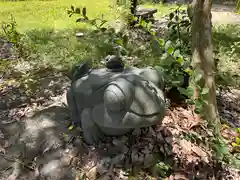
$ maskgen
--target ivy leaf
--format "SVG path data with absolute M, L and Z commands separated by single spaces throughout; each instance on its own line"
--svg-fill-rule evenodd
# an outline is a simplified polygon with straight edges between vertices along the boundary
M 85 18 L 87 12 L 86 9 L 86 8 L 85 6 L 82 10 L 82 14 Z
M 169 15 L 170 20 L 172 20 L 174 16 L 173 12 L 172 14 L 171 12 Z

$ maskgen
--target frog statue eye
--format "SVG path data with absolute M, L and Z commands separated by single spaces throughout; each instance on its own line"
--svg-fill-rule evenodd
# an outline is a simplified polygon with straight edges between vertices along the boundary
M 109 86 L 108 87 L 105 91 L 104 96 L 104 103 L 106 108 L 112 111 L 119 111 L 123 109 L 125 105 L 125 100 L 126 98 L 122 91 L 117 85 L 113 84 Z
M 110 83 L 108 87 L 106 89 L 104 95 L 104 102 L 105 106 L 108 110 L 115 111 L 120 111 L 126 108 L 127 108 L 131 101 L 131 99 L 134 93 L 134 86 L 131 82 L 124 78 L 119 78 L 114 81 L 115 82 Z

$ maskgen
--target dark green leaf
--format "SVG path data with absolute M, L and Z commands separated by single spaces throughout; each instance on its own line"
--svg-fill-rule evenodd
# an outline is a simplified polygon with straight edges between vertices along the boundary
M 194 95 L 194 91 L 193 87 L 189 86 L 187 89 L 187 95 L 188 97 L 192 97 Z
M 127 37 L 129 36 L 125 35 L 123 37 L 123 45 L 126 47 L 128 43 L 129 38 Z
M 67 10 L 67 14 L 71 14 L 73 12 L 71 10 Z
M 75 13 L 80 14 L 81 12 L 80 13 L 80 8 L 76 8 Z
M 98 26 L 101 27 L 106 23 L 108 22 L 105 20 L 101 20 L 101 24 Z
M 179 92 L 184 95 L 188 96 L 188 93 L 186 89 L 181 87 L 178 87 Z
M 172 20 L 174 16 L 173 12 L 172 14 L 171 12 L 169 15 L 170 20 Z
M 179 19 L 179 17 L 177 16 L 175 16 L 175 20 L 178 21 Z
M 85 6 L 82 10 L 82 15 L 85 16 L 86 16 L 87 13 L 86 8 Z
M 105 32 L 107 29 L 108 28 L 100 28 L 101 32 Z
M 203 106 L 201 101 L 197 99 L 195 102 L 195 113 L 200 114 L 202 110 L 202 108 Z
M 75 21 L 78 22 L 88 22 L 90 21 L 84 18 L 79 18 Z
M 72 4 L 71 7 L 72 11 L 74 11 L 74 6 Z

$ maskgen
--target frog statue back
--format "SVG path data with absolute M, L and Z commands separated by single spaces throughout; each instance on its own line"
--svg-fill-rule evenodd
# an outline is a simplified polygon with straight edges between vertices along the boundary
M 72 84 L 67 93 L 67 100 L 71 118 L 73 122 L 80 125 L 83 131 L 85 141 L 90 144 L 96 144 L 105 135 L 122 135 L 131 131 L 136 128 L 146 127 L 161 123 L 162 119 L 164 118 L 165 104 L 165 99 L 163 93 L 163 77 L 154 69 L 150 67 L 143 68 L 129 67 L 124 69 L 124 64 L 120 58 L 116 56 L 107 56 L 105 60 L 105 68 L 97 69 L 90 69 L 86 63 L 79 66 L 79 68 L 74 72 L 76 77 L 72 79 Z

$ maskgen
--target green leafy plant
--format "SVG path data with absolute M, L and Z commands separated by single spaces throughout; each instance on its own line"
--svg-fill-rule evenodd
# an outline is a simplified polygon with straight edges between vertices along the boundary
M 24 37 L 17 29 L 17 24 L 15 19 L 11 14 L 9 21 L 3 22 L 2 23 L 1 28 L 3 36 L 11 43 L 12 43 L 14 48 L 18 51 L 19 55 L 21 56 L 25 55 L 27 51 L 22 40 L 23 36 Z
M 108 21 L 104 19 L 104 15 L 102 14 L 103 15 L 99 18 L 89 19 L 89 17 L 87 15 L 87 9 L 88 8 L 84 7 L 82 9 L 78 7 L 76 8 L 72 5 L 70 10 L 67 10 L 67 12 L 69 16 L 70 17 L 75 14 L 80 15 L 80 17 L 75 21 L 78 22 L 87 23 L 95 27 L 97 28 L 95 29 L 101 29 L 99 30 L 104 31 L 107 29 L 105 28 L 104 27 L 104 26 Z

